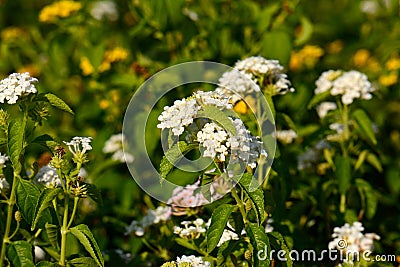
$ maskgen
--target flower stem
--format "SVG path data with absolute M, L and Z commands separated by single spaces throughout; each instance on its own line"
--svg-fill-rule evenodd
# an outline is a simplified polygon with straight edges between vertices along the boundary
M 246 223 L 247 221 L 246 217 L 247 217 L 244 206 L 242 201 L 239 197 L 235 188 L 234 187 L 231 189 L 231 193 L 237 203 L 237 205 L 241 214 L 243 218 L 243 222 Z
M 74 204 L 73 209 L 69 222 L 67 226 L 67 229 L 69 229 L 72 223 L 75 216 L 78 205 L 79 199 L 79 197 L 74 197 Z
M 64 197 L 64 210 L 63 223 L 61 229 L 61 252 L 60 256 L 59 265 L 64 266 L 65 266 L 66 250 L 66 239 L 68 231 L 68 205 L 69 199 L 68 194 L 69 193 L 65 192 Z
M 3 238 L 1 250 L 0 255 L 0 267 L 3 267 L 4 265 L 6 250 L 6 246 L 10 241 L 10 232 L 12 219 L 13 209 L 16 202 L 16 192 L 15 194 L 16 188 L 19 180 L 19 174 L 14 173 L 13 184 L 12 183 L 11 194 L 9 200 L 7 201 L 8 203 L 6 226 Z

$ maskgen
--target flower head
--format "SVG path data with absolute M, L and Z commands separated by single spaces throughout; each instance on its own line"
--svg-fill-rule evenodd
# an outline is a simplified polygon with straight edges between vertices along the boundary
M 360 98 L 361 99 L 367 99 L 367 100 L 372 98 L 372 92 L 376 90 L 368 80 L 367 76 L 357 71 L 351 70 L 353 71 L 344 72 L 339 70 L 337 71 L 330 70 L 323 73 L 316 82 L 315 94 L 319 94 L 324 92 L 329 91 L 332 96 L 340 95 L 343 104 L 348 105 L 352 103 L 354 99 Z
M 113 153 L 112 158 L 113 160 L 121 162 L 125 162 L 129 163 L 133 162 L 134 159 L 132 155 L 128 153 L 124 153 L 123 148 L 123 146 L 127 144 L 126 143 L 124 136 L 121 132 L 120 134 L 116 134 L 111 136 L 105 143 L 103 150 L 104 153 Z
M 10 186 L 6 179 L 3 177 L 1 177 L 0 180 L 0 193 L 4 193 L 6 191 L 10 189 Z
M 86 155 L 85 153 L 90 150 L 92 150 L 92 146 L 90 145 L 92 137 L 73 137 L 71 141 L 69 142 L 64 142 L 68 147 L 71 153 L 73 154 L 73 158 L 75 162 L 85 163 L 86 161 Z
M 32 93 L 37 93 L 37 90 L 33 83 L 38 82 L 37 78 L 30 77 L 29 73 L 14 73 L 10 75 L 6 78 L 0 81 L 0 103 L 4 103 L 6 100 L 8 104 L 16 104 L 17 100 Z
M 191 185 L 187 185 L 184 187 L 180 186 L 176 187 L 173 191 L 172 196 L 167 203 L 172 206 L 172 214 L 177 216 L 184 215 L 188 213 L 188 208 L 192 208 L 204 205 L 209 203 L 209 202 L 200 191 L 200 181 L 198 181 Z
M 348 252 L 362 252 L 367 250 L 372 251 L 374 247 L 373 246 L 373 241 L 381 239 L 377 234 L 371 233 L 363 234 L 364 228 L 361 222 L 355 222 L 351 225 L 347 223 L 341 227 L 335 227 L 332 236 L 333 240 L 328 245 L 329 249 L 338 249 L 342 251 L 345 255 Z
M 188 256 L 184 255 L 181 257 L 177 257 L 176 262 L 178 265 L 179 266 L 184 263 L 189 263 L 190 265 L 188 266 L 197 267 L 211 267 L 211 263 L 207 261 L 204 261 L 201 257 L 197 257 L 193 255 Z
M 62 1 L 56 2 L 47 6 L 44 7 L 40 12 L 39 17 L 39 21 L 47 23 L 51 23 L 56 21 L 59 18 L 64 18 L 68 17 L 73 13 L 81 9 L 82 5 L 80 2 L 77 2 L 68 0 L 64 0 Z
M 275 132 L 275 135 L 277 139 L 278 140 L 284 144 L 289 144 L 293 142 L 293 140 L 297 138 L 297 134 L 294 130 L 290 129 L 291 130 L 280 130 Z
M 95 2 L 90 10 L 90 14 L 96 19 L 98 20 L 107 19 L 110 21 L 115 21 L 117 20 L 119 16 L 116 4 L 112 1 L 98 1 L 96 2 Z
M 4 155 L 6 154 L 2 155 L 0 152 L 0 167 L 2 168 L 6 167 L 5 162 L 9 160 L 8 156 Z
M 57 173 L 57 170 L 49 165 L 46 165 L 41 168 L 40 169 L 37 174 L 36 179 L 37 182 L 40 183 L 44 184 L 45 187 L 50 188 L 60 187 L 61 185 L 61 181 Z
M 153 210 L 149 210 L 147 215 L 144 216 L 140 221 L 134 220 L 131 223 L 127 228 L 126 226 L 126 230 L 125 234 L 127 235 L 133 232 L 135 235 L 139 236 L 143 236 L 145 232 L 145 228 L 151 226 L 151 225 L 160 223 L 162 221 L 166 221 L 170 219 L 171 215 L 171 207 L 165 206 L 160 206 Z
M 220 87 L 215 90 L 221 92 L 225 95 L 230 97 L 232 103 L 234 103 L 248 95 L 254 92 L 260 91 L 260 89 L 253 79 L 253 75 L 250 73 L 248 73 L 234 69 L 235 70 L 225 72 L 219 80 L 219 85 Z
M 318 105 L 316 109 L 317 109 L 317 113 L 320 118 L 324 118 L 328 113 L 328 112 L 332 110 L 336 110 L 337 108 L 337 107 L 336 103 L 332 102 L 322 102 L 322 103 Z

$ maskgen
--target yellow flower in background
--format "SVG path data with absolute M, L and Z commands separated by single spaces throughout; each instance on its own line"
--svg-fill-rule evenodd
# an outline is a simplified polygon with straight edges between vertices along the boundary
M 367 65 L 368 61 L 370 58 L 371 54 L 368 50 L 364 49 L 360 49 L 354 54 L 353 58 L 353 62 L 356 67 L 363 67 Z
M 119 47 L 114 48 L 114 49 L 106 51 L 104 57 L 104 61 L 106 61 L 110 63 L 116 62 L 124 60 L 128 57 L 128 52 L 126 49 Z
M 291 57 L 289 64 L 289 68 L 292 70 L 299 70 L 303 67 L 301 66 L 305 66 L 308 68 L 312 68 L 324 54 L 324 50 L 318 46 L 312 45 L 305 45 L 300 51 L 296 52 L 292 52 Z
M 80 67 L 84 76 L 87 76 L 91 74 L 95 71 L 94 68 L 91 63 L 87 57 L 82 57 L 80 61 Z
M 125 49 L 120 47 L 117 47 L 110 50 L 108 50 L 104 53 L 104 57 L 103 61 L 98 68 L 99 72 L 103 72 L 109 70 L 111 67 L 111 63 L 117 62 L 125 60 L 128 56 L 129 54 L 128 50 Z
M 337 54 L 341 52 L 343 50 L 344 46 L 344 42 L 341 40 L 336 40 L 327 45 L 326 50 L 329 54 Z
M 400 59 L 396 57 L 392 57 L 394 58 L 391 58 L 387 61 L 385 65 L 388 70 L 396 70 L 400 69 Z
M 233 110 L 234 108 L 234 111 L 239 113 L 242 114 L 246 114 L 248 109 L 247 105 L 246 104 L 243 100 L 238 101 L 236 104 L 235 103 Z
M 383 85 L 388 87 L 393 85 L 397 83 L 398 81 L 398 74 L 395 72 L 390 72 L 392 73 L 381 75 L 379 78 L 379 82 Z
M 57 18 L 64 18 L 68 17 L 73 13 L 81 9 L 82 5 L 81 3 L 73 1 L 66 0 L 64 1 L 60 1 L 44 7 L 40 12 L 39 17 L 39 21 L 41 22 L 50 23 L 56 21 Z
M 18 39 L 22 37 L 22 36 L 26 36 L 26 32 L 22 29 L 17 27 L 8 27 L 1 31 L 1 39 L 4 41 L 10 41 Z

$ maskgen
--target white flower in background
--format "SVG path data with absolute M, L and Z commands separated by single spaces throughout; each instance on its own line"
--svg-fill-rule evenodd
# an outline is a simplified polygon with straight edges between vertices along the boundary
M 201 91 L 198 91 L 193 94 L 194 97 L 198 102 L 201 106 L 206 105 L 210 105 L 215 106 L 220 109 L 232 109 L 233 107 L 230 103 L 230 99 L 222 92 L 216 90 L 214 91 L 209 91 L 205 92 Z
M 306 169 L 310 169 L 320 160 L 320 156 L 321 152 L 325 149 L 329 149 L 330 147 L 329 143 L 325 140 L 321 140 L 313 147 L 304 152 L 297 157 L 298 162 L 297 169 L 300 170 Z
M 164 107 L 164 110 L 158 118 L 160 122 L 156 127 L 163 129 L 172 129 L 173 134 L 177 136 L 181 135 L 184 131 L 184 127 L 190 125 L 200 109 L 200 106 L 197 104 L 196 99 L 190 98 L 192 99 L 184 99 L 175 101 L 173 106 L 169 107 L 169 106 Z
M 293 142 L 293 140 L 297 138 L 298 137 L 296 132 L 294 130 L 290 129 L 291 130 L 280 130 L 275 132 L 275 135 L 277 139 L 281 142 L 285 144 L 289 144 Z
M 193 255 L 188 256 L 184 255 L 181 257 L 177 257 L 176 262 L 178 265 L 184 263 L 190 263 L 192 267 L 211 267 L 211 263 L 207 261 L 204 261 L 201 257 L 197 257 Z
M 1 168 L 2 168 L 6 167 L 5 162 L 9 160 L 8 156 L 4 155 L 6 154 L 2 155 L 0 152 L 0 164 Z
M 340 123 L 333 123 L 329 125 L 329 128 L 334 131 L 336 132 L 332 134 L 326 136 L 326 140 L 331 141 L 340 141 L 344 132 L 345 126 L 344 128 L 344 124 Z
M 272 226 L 273 220 L 272 218 L 269 218 L 266 220 L 265 233 L 269 233 L 274 231 L 274 227 Z
M 171 215 L 171 208 L 166 206 L 165 207 L 161 206 L 160 206 L 153 210 L 149 210 L 147 215 L 144 216 L 140 221 L 134 220 L 132 221 L 130 225 L 126 227 L 126 230 L 125 235 L 127 235 L 133 232 L 135 235 L 139 236 L 143 236 L 145 232 L 145 228 L 151 226 L 151 225 L 160 223 L 162 221 L 166 221 L 170 219 Z
M 172 206 L 172 214 L 178 216 L 187 214 L 187 207 L 196 207 L 204 205 L 210 203 L 204 196 L 202 192 L 200 192 L 200 181 L 198 181 L 191 185 L 187 185 L 184 187 L 178 186 L 174 189 L 172 193 L 172 197 L 166 202 Z
M 44 260 L 46 255 L 45 251 L 40 247 L 35 245 L 34 248 L 34 252 L 35 260 L 36 262 Z
M 113 153 L 112 158 L 113 160 L 121 162 L 125 162 L 129 163 L 133 162 L 134 158 L 131 154 L 127 153 L 124 153 L 123 148 L 123 146 L 127 144 L 124 136 L 121 132 L 120 134 L 116 134 L 111 136 L 105 143 L 103 150 L 104 153 Z
M 372 98 L 372 92 L 376 90 L 369 81 L 366 75 L 354 70 L 346 72 L 340 71 L 336 71 L 330 70 L 322 74 L 316 82 L 315 94 L 319 94 L 330 90 L 330 93 L 332 96 L 341 95 L 341 99 L 343 104 L 348 105 L 352 103 L 356 98 L 368 100 Z
M 6 179 L 3 177 L 4 178 L 0 178 L 0 193 L 4 193 L 4 192 L 9 190 L 10 188 L 10 186 Z
M 115 21 L 118 19 L 119 15 L 115 2 L 111 1 L 98 1 L 94 3 L 90 10 L 90 14 L 96 19 L 98 20 L 107 19 L 110 21 Z
M 31 77 L 27 71 L 26 73 L 14 73 L 10 75 L 6 78 L 0 81 L 0 103 L 4 103 L 6 100 L 8 104 L 15 104 L 19 98 L 28 95 L 32 93 L 37 93 L 37 90 L 33 83 L 38 82 L 36 78 Z
M 361 1 L 360 6 L 360 10 L 364 13 L 371 15 L 376 15 L 379 9 L 379 4 L 377 1 L 371 0 L 364 0 L 366 1 Z
M 129 263 L 133 258 L 132 254 L 128 252 L 126 253 L 122 250 L 120 249 L 116 249 L 114 250 L 117 255 L 120 256 L 121 259 L 124 260 L 125 263 Z
M 36 180 L 39 184 L 40 183 L 44 184 L 45 187 L 50 188 L 60 187 L 61 185 L 61 181 L 57 173 L 57 170 L 49 165 L 44 165 L 46 166 L 41 167 L 36 176 Z
M 199 218 L 195 219 L 197 220 L 191 221 L 182 221 L 181 224 L 185 227 L 175 226 L 174 227 L 174 233 L 179 235 L 179 236 L 183 238 L 196 239 L 206 232 L 205 223 L 203 219 Z
M 291 87 L 291 82 L 287 79 L 287 75 L 283 72 L 284 68 L 280 65 L 278 60 L 268 60 L 260 56 L 253 56 L 237 62 L 234 67 L 236 69 L 243 72 L 252 74 L 252 79 L 258 81 L 259 77 L 263 77 L 261 86 L 269 85 L 273 85 L 274 87 L 275 94 L 285 94 L 289 91 L 294 93 L 294 88 Z
M 243 71 L 234 70 L 225 72 L 219 80 L 219 87 L 215 90 L 221 92 L 225 95 L 230 97 L 231 102 L 234 103 L 240 100 L 251 93 L 260 91 L 259 86 L 255 82 L 251 73 L 246 73 Z
M 336 110 L 337 108 L 337 107 L 336 103 L 332 102 L 322 102 L 322 103 L 318 105 L 316 109 L 317 111 L 317 113 L 320 118 L 324 118 L 328 113 L 328 112 L 332 110 Z
M 219 247 L 224 243 L 231 240 L 238 240 L 239 238 L 239 236 L 234 232 L 230 230 L 226 229 L 224 229 L 223 233 L 217 245 L 217 247 Z M 229 223 L 228 224 L 229 226 Z
M 335 227 L 332 235 L 333 241 L 329 242 L 328 248 L 331 250 L 335 250 L 337 249 L 341 251 L 345 254 L 350 252 L 352 253 L 356 252 L 370 251 L 372 252 L 374 248 L 373 244 L 374 240 L 379 240 L 380 238 L 377 234 L 373 233 L 369 233 L 363 234 L 364 228 L 361 222 L 355 222 L 351 225 L 347 223 L 341 227 Z
M 73 155 L 82 155 L 86 153 L 87 151 L 92 150 L 92 146 L 90 145 L 92 137 L 73 137 L 71 141 L 69 142 L 64 142 L 68 147 L 70 151 Z
M 199 19 L 199 17 L 197 13 L 193 11 L 192 11 L 186 7 L 185 7 L 182 12 L 182 13 L 188 17 L 193 21 L 198 21 Z
M 315 94 L 320 94 L 329 90 L 333 87 L 333 81 L 339 77 L 343 72 L 339 70 L 330 70 L 323 72 L 320 76 L 315 83 L 317 87 L 314 91 Z

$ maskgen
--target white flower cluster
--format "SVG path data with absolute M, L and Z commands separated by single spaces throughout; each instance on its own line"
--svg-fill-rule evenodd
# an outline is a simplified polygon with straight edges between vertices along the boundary
M 332 102 L 322 102 L 322 103 L 318 105 L 316 109 L 317 111 L 317 113 L 320 118 L 324 118 L 328 113 L 328 112 L 332 110 L 336 110 L 337 108 L 337 107 L 336 103 Z
M 341 227 L 335 227 L 332 236 L 335 239 L 329 243 L 328 247 L 332 250 L 336 249 L 340 250 L 344 253 L 349 253 L 368 251 L 372 251 L 374 247 L 373 241 L 381 239 L 377 234 L 373 233 L 369 233 L 363 234 L 364 228 L 361 222 L 355 222 L 351 225 L 347 223 Z
M 217 157 L 218 160 L 225 161 L 227 155 L 231 151 L 231 163 L 237 162 L 240 160 L 248 164 L 252 168 L 256 168 L 257 158 L 261 155 L 265 156 L 267 155 L 262 146 L 262 143 L 256 137 L 252 136 L 248 130 L 245 127 L 243 123 L 240 119 L 231 119 L 232 122 L 236 130 L 236 135 L 226 131 L 215 123 L 213 122 L 205 124 L 202 130 L 197 133 L 197 137 L 198 141 L 205 150 L 203 156 L 212 158 Z
M 279 130 L 275 132 L 275 137 L 281 142 L 285 144 L 289 144 L 291 143 L 298 137 L 296 132 L 294 130 L 290 129 L 291 130 Z
M 263 84 L 260 86 L 269 85 L 273 85 L 275 90 L 275 94 L 285 94 L 290 91 L 291 93 L 295 90 L 291 86 L 291 82 L 287 79 L 287 75 L 283 72 L 284 68 L 280 65 L 278 60 L 268 60 L 260 56 L 253 56 L 237 62 L 234 67 L 237 70 L 252 74 L 252 79 L 257 81 L 259 77 L 263 77 Z
M 111 1 L 98 1 L 93 4 L 93 5 L 90 10 L 90 14 L 96 19 L 98 20 L 107 19 L 110 21 L 115 21 L 118 19 L 119 15 L 115 2 Z
M 184 263 L 189 263 L 191 267 L 211 267 L 211 263 L 207 261 L 204 261 L 201 257 L 197 257 L 193 255 L 188 256 L 184 255 L 181 257 L 177 257 L 176 262 L 178 265 Z
M 31 77 L 27 71 L 26 73 L 14 73 L 10 75 L 6 78 L 0 81 L 0 103 L 4 103 L 6 100 L 8 104 L 15 104 L 19 98 L 28 95 L 32 93 L 37 93 L 37 90 L 33 83 L 39 81 L 35 78 Z
M 4 155 L 6 154 L 2 155 L 0 152 L 0 167 L 2 168 L 6 167 L 5 162 L 9 160 L 8 156 Z
M 184 131 L 184 127 L 190 125 L 200 109 L 200 107 L 197 103 L 196 99 L 190 98 L 192 99 L 184 99 L 175 101 L 173 106 L 169 107 L 169 106 L 164 107 L 164 111 L 162 113 L 158 118 L 160 122 L 156 127 L 163 129 L 172 129 L 173 134 L 177 136 L 181 135 Z
M 61 187 L 61 181 L 57 173 L 57 170 L 49 165 L 44 165 L 46 166 L 41 167 L 36 176 L 36 179 L 38 183 L 42 183 L 45 187 L 50 188 Z
M 116 134 L 111 136 L 105 143 L 103 150 L 104 153 L 113 153 L 112 158 L 113 160 L 121 162 L 125 162 L 129 163 L 133 162 L 134 158 L 132 155 L 123 151 L 123 145 L 126 145 L 125 137 L 121 132 L 120 134 Z
M 297 157 L 298 163 L 297 168 L 298 170 L 309 169 L 313 167 L 315 163 L 317 163 L 320 159 L 320 155 L 324 148 L 325 149 L 329 149 L 330 147 L 329 143 L 324 140 L 321 140 L 313 147 L 304 152 Z
M 160 206 L 153 210 L 149 210 L 147 215 L 143 217 L 140 221 L 133 220 L 130 225 L 126 227 L 126 230 L 125 235 L 127 235 L 133 232 L 135 235 L 139 236 L 143 236 L 145 232 L 145 228 L 154 224 L 156 224 L 162 221 L 166 221 L 170 219 L 171 215 L 171 208 L 166 206 L 165 207 L 161 206 Z
M 184 238 L 195 239 L 199 238 L 202 234 L 206 232 L 205 223 L 203 219 L 199 218 L 195 219 L 197 220 L 191 221 L 182 221 L 181 224 L 185 227 L 183 228 L 179 226 L 174 226 L 174 233 L 179 235 L 180 237 Z
M 173 106 L 169 107 L 169 106 L 164 107 L 164 110 L 158 118 L 160 122 L 156 127 L 163 129 L 172 129 L 173 134 L 177 136 L 181 135 L 184 131 L 184 127 L 188 126 L 192 124 L 198 113 L 204 105 L 209 105 L 214 106 L 220 109 L 232 109 L 233 107 L 230 103 L 230 99 L 220 91 L 211 91 L 205 92 L 201 91 L 197 91 L 190 97 L 180 100 L 176 100 Z
M 331 141 L 338 141 L 341 139 L 345 129 L 344 124 L 340 123 L 333 123 L 329 125 L 329 128 L 334 131 L 334 133 L 326 136 L 326 140 Z
M 200 191 L 200 181 L 198 181 L 191 185 L 186 185 L 185 187 L 177 186 L 173 191 L 172 196 L 167 203 L 172 206 L 172 214 L 179 216 L 187 214 L 187 207 L 196 207 L 204 205 L 209 203 L 209 202 Z
M 70 151 L 73 155 L 81 155 L 86 153 L 87 151 L 92 150 L 92 146 L 90 145 L 92 137 L 73 137 L 71 141 L 69 142 L 64 142 L 68 147 Z
M 5 191 L 9 190 L 10 186 L 6 179 L 3 177 L 1 178 L 0 179 L 0 193 L 4 193 Z
M 247 73 L 235 69 L 231 71 L 225 72 L 219 80 L 219 87 L 215 90 L 221 92 L 225 95 L 230 96 L 231 103 L 234 103 L 240 100 L 249 94 L 260 91 L 260 88 L 253 79 L 252 73 Z
M 354 70 L 345 72 L 338 70 L 330 70 L 323 73 L 316 82 L 317 87 L 314 92 L 315 94 L 319 94 L 330 90 L 330 93 L 332 96 L 341 95 L 341 99 L 343 104 L 347 105 L 351 104 L 354 100 L 358 98 L 367 100 L 372 98 L 372 92 L 376 90 L 369 81 L 366 75 Z
M 234 232 L 228 229 L 224 229 L 223 234 L 222 234 L 220 239 L 217 245 L 217 247 L 219 247 L 224 243 L 231 240 L 239 240 L 239 236 Z M 228 222 L 228 226 L 232 228 L 229 223 Z
M 274 228 L 272 224 L 274 222 L 272 218 L 269 218 L 266 220 L 265 233 L 269 233 L 274 231 Z

